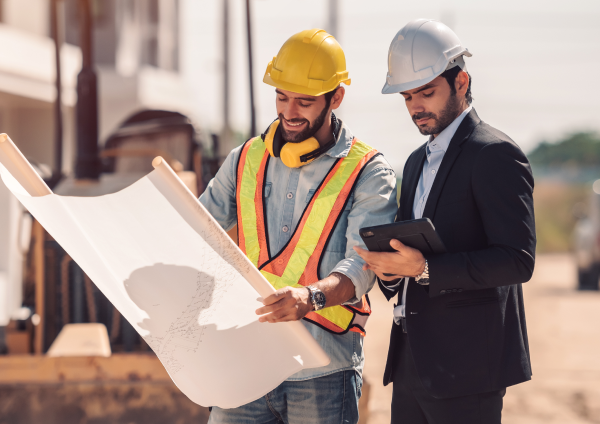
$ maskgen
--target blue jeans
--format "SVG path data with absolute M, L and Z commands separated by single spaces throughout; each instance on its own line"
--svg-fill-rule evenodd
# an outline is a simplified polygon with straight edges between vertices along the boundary
M 253 402 L 234 409 L 222 409 L 214 406 L 210 415 L 209 424 L 346 424 L 356 424 L 359 418 L 358 409 L 358 402 L 361 395 L 362 379 L 355 370 L 337 372 L 323 377 L 300 381 L 285 381 L 265 396 Z

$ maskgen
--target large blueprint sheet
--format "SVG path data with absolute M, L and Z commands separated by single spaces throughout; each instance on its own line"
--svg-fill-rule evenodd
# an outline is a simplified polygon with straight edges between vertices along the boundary
M 153 349 L 180 390 L 199 405 L 231 408 L 250 402 L 266 394 L 288 377 L 304 368 L 325 366 L 330 360 L 300 322 L 276 324 L 258 323 L 255 310 L 263 304 L 258 300 L 274 290 L 196 199 L 182 185 L 176 186 L 157 169 L 131 186 L 117 193 L 98 197 L 64 197 L 53 194 L 32 198 L 0 163 L 1 178 L 21 202 L 77 263 Z

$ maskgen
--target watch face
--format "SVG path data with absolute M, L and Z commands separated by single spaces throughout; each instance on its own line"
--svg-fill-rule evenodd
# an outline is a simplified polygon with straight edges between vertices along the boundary
M 312 295 L 315 302 L 319 307 L 319 309 L 323 308 L 324 307 L 326 303 L 326 299 L 324 294 L 322 292 L 318 291 Z

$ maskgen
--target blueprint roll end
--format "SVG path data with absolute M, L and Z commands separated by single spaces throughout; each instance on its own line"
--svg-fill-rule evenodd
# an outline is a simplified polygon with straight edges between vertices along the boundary
M 155 168 L 159 167 L 162 163 L 164 160 L 161 156 L 157 156 L 152 162 L 152 166 Z
M 8 140 L 8 135 L 6 133 L 2 133 L 1 135 L 0 133 L 0 143 L 3 143 Z

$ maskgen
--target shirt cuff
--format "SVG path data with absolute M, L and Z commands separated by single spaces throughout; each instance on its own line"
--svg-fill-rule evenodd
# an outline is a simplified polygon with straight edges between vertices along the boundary
M 351 305 L 359 302 L 365 294 L 369 292 L 375 283 L 375 275 L 371 270 L 365 271 L 362 269 L 365 261 L 353 258 L 348 258 L 339 262 L 337 266 L 330 273 L 336 272 L 345 275 L 351 280 L 355 287 L 355 296 L 351 299 L 343 303 L 346 305 Z

